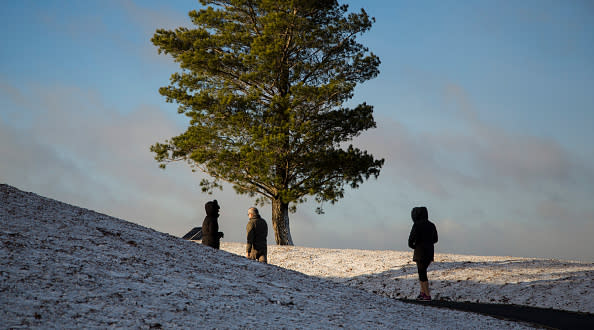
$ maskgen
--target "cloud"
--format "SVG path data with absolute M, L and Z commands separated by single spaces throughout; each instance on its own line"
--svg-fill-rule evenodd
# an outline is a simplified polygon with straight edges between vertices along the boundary
M 570 183 L 574 180 L 573 175 L 579 167 L 576 162 L 576 157 L 551 138 L 526 135 L 519 132 L 512 132 L 500 127 L 489 124 L 480 119 L 477 112 L 472 105 L 466 93 L 461 87 L 450 83 L 446 88 L 447 92 L 459 110 L 462 119 L 468 127 L 468 132 L 465 133 L 466 140 L 458 136 L 455 140 L 437 136 L 432 139 L 437 142 L 443 141 L 440 146 L 446 147 L 457 153 L 467 153 L 479 174 L 484 177 L 496 177 L 498 182 L 505 181 L 523 185 L 527 187 L 543 182 L 553 182 Z M 593 173 L 583 173 L 591 179 Z
M 28 101 L 26 96 L 17 88 L 13 86 L 4 80 L 0 79 L 0 95 L 4 95 L 3 102 L 8 103 L 4 106 L 3 114 L 8 116 L 9 115 L 13 115 L 18 111 L 8 104 L 15 105 L 18 107 L 25 107 L 31 104 Z
M 0 174 L 2 181 L 65 201 L 118 216 L 131 217 L 146 225 L 155 227 L 159 222 L 156 209 L 146 205 L 158 199 L 164 209 L 173 208 L 177 217 L 186 218 L 192 217 L 191 202 L 194 187 L 178 177 L 180 171 L 173 167 L 168 176 L 164 176 L 149 152 L 149 146 L 159 139 L 172 134 L 178 129 L 172 120 L 168 119 L 162 110 L 153 106 L 142 106 L 127 114 L 121 114 L 115 109 L 106 106 L 97 93 L 71 86 L 34 86 L 27 92 L 31 106 L 21 114 L 21 121 L 27 120 L 27 124 L 17 128 L 2 120 L 2 138 L 0 142 L 3 158 Z
M 447 171 L 439 166 L 438 160 L 434 158 L 435 152 L 432 144 L 422 135 L 416 134 L 398 122 L 393 120 L 389 117 L 379 117 L 378 122 L 378 128 L 365 134 L 356 140 L 356 144 L 369 151 L 377 158 L 385 158 L 385 164 L 382 170 L 382 181 L 386 176 L 397 177 L 396 181 L 400 182 L 405 181 L 437 196 L 448 197 L 448 191 L 441 179 Z
M 449 84 L 446 88 L 448 98 L 447 102 L 453 102 L 457 111 L 450 115 L 459 123 L 432 131 L 414 130 L 387 116 L 377 116 L 378 128 L 367 132 L 356 141 L 358 145 L 379 157 L 385 157 L 386 161 L 381 176 L 382 180 L 388 180 L 394 182 L 405 182 L 416 189 L 439 198 L 451 198 L 455 191 L 470 189 L 480 191 L 498 191 L 502 190 L 527 192 L 538 195 L 552 194 L 561 188 L 570 192 L 574 187 L 584 193 L 592 194 L 592 188 L 588 188 L 583 182 L 594 183 L 594 165 L 550 138 L 525 134 L 494 125 L 481 120 L 465 92 L 460 86 Z
M 528 221 L 505 221 L 485 223 L 463 224 L 454 220 L 444 220 L 436 222 L 439 233 L 440 241 L 436 246 L 436 251 L 443 253 L 453 253 L 477 255 L 488 255 L 538 257 L 573 259 L 585 261 L 593 261 L 591 235 L 594 231 L 594 222 L 590 221 L 551 227 L 547 225 Z
M 532 135 L 496 125 L 483 120 L 464 89 L 456 84 L 447 84 L 443 109 L 454 109 L 449 115 L 448 126 L 428 124 L 434 130 L 415 129 L 384 115 L 376 116 L 378 128 L 365 133 L 356 141 L 359 146 L 377 156 L 387 158 L 377 183 L 366 183 L 360 190 L 368 189 L 366 185 L 375 186 L 373 193 L 365 192 L 362 196 L 376 196 L 375 204 L 385 208 L 383 215 L 394 213 L 394 220 L 401 218 L 418 202 L 428 206 L 440 228 L 444 231 L 442 246 L 446 251 L 467 253 L 570 257 L 572 245 L 580 258 L 591 259 L 594 245 L 586 239 L 594 233 L 594 208 L 589 201 L 594 197 L 594 167 L 591 162 L 549 137 Z M 378 189 L 379 184 L 392 186 L 390 188 Z M 571 244 L 571 236 L 577 239 Z
M 0 164 L 0 179 L 4 182 L 9 182 L 14 181 L 26 186 L 30 186 L 34 183 L 42 187 L 59 186 L 58 183 L 62 181 L 60 175 L 55 175 L 57 172 L 63 174 L 68 173 L 71 184 L 75 186 L 77 182 L 80 182 L 83 175 L 79 168 L 70 162 L 63 159 L 49 148 L 38 143 L 29 135 L 10 126 L 0 118 L 0 152 L 2 155 L 2 160 Z

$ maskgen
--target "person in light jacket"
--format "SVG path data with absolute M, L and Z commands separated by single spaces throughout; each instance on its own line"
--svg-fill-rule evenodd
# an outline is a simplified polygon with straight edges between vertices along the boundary
M 414 249 L 413 259 L 417 264 L 421 291 L 417 299 L 425 301 L 430 301 L 431 299 L 427 274 L 427 269 L 429 265 L 434 259 L 434 244 L 438 242 L 438 235 L 436 227 L 433 223 L 428 220 L 428 212 L 426 207 L 422 206 L 423 207 L 414 207 L 411 212 L 411 216 L 413 221 L 413 225 L 408 240 L 408 246 L 412 249 Z
M 267 263 L 267 236 L 268 230 L 266 221 L 260 217 L 258 209 L 253 207 L 248 210 L 249 221 L 246 227 L 247 234 L 246 257 L 250 259 L 257 260 L 260 262 Z

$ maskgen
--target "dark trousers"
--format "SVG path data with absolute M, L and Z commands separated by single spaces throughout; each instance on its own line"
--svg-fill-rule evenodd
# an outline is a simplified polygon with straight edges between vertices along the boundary
M 421 282 L 425 282 L 428 281 L 427 273 L 427 269 L 431 262 L 432 261 L 417 261 L 417 267 L 418 271 L 419 279 Z

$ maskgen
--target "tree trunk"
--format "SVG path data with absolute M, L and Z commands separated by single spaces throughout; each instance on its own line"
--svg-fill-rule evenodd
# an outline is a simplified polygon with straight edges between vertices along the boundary
M 272 222 L 275 236 L 275 240 L 277 245 L 294 245 L 291 237 L 289 224 L 289 220 L 288 203 L 281 202 L 278 198 L 272 201 Z

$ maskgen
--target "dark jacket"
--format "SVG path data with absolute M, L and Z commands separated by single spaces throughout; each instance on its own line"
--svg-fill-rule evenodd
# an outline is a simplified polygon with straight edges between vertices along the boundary
M 249 219 L 247 226 L 246 225 L 247 237 L 246 252 L 254 258 L 258 258 L 259 256 L 267 254 L 267 236 L 268 230 L 266 221 L 259 216 Z
M 218 223 L 219 211 L 220 208 L 216 200 L 210 201 L 205 204 L 205 208 L 207 215 L 204 219 L 202 226 L 202 244 L 218 249 L 219 249 L 220 245 L 220 238 L 224 237 L 223 233 L 218 231 L 219 227 Z
M 429 262 L 434 260 L 434 244 L 438 242 L 438 234 L 435 225 L 428 220 L 428 213 L 426 207 L 414 207 L 411 212 L 411 216 L 414 223 L 409 236 L 408 245 L 412 250 L 414 248 L 413 261 L 422 262 Z

